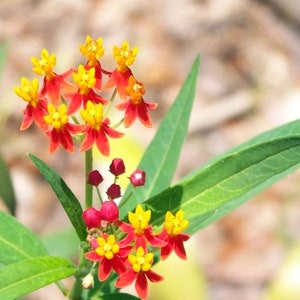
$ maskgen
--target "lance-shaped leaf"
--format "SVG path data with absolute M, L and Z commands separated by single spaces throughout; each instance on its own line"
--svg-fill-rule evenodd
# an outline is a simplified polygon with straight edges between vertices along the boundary
M 29 157 L 41 173 L 47 182 L 49 183 L 63 207 L 71 222 L 80 240 L 84 241 L 86 238 L 86 228 L 82 218 L 82 208 L 80 203 L 76 197 L 61 177 L 52 169 L 44 162 L 40 159 L 32 154 L 29 154 Z
M 152 208 L 152 222 L 156 225 L 161 225 L 164 219 L 164 215 L 167 210 L 175 212 L 182 208 L 186 218 L 190 220 L 189 233 L 194 233 L 203 227 L 218 219 L 243 203 L 296 169 L 299 165 L 300 161 L 300 135 L 292 135 L 264 141 L 259 143 L 255 138 L 252 147 L 250 142 L 246 143 L 244 147 L 240 147 L 237 151 L 222 156 L 218 159 L 214 159 L 212 163 L 206 165 L 195 172 L 190 176 L 177 184 L 145 202 L 147 208 Z
M 2 268 L 0 274 L 0 299 L 11 300 L 43 287 L 47 285 L 68 277 L 75 273 L 76 269 L 72 263 L 62 258 L 47 256 L 27 259 L 11 264 Z
M 177 165 L 180 153 L 187 131 L 191 111 L 194 98 L 200 59 L 200 57 L 197 57 L 175 101 L 162 121 L 157 131 L 155 136 L 146 150 L 138 167 L 147 172 L 146 185 L 142 188 L 136 189 L 133 194 L 123 207 L 121 204 L 121 216 L 123 217 L 138 204 L 167 188 L 170 184 L 173 178 Z M 130 192 L 128 189 L 125 194 L 124 199 Z
M 0 263 L 4 264 L 4 265 L 13 263 L 22 260 L 34 257 L 47 255 L 47 251 L 37 236 L 32 232 L 20 223 L 12 216 L 4 212 L 0 212 Z
M 0 196 L 7 206 L 10 212 L 13 214 L 15 213 L 16 201 L 10 175 L 8 168 L 2 156 L 0 154 L 0 179 L 1 177 L 0 184 Z

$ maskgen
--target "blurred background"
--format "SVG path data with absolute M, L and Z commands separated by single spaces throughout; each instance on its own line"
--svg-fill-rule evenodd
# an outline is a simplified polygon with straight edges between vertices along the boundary
M 48 236 L 63 228 L 69 229 L 69 224 L 53 193 L 27 158 L 26 153 L 31 152 L 40 157 L 59 172 L 80 199 L 83 195 L 83 159 L 77 151 L 72 156 L 61 151 L 48 156 L 48 140 L 34 127 L 24 132 L 19 131 L 23 108 L 25 103 L 14 94 L 13 87 L 19 86 L 21 76 L 34 78 L 30 57 L 39 56 L 42 47 L 57 55 L 57 74 L 84 61 L 79 52 L 78 45 L 84 43 L 87 34 L 94 38 L 103 37 L 106 53 L 101 61 L 108 70 L 115 66 L 110 52 L 113 45 L 119 45 L 127 39 L 131 46 L 138 46 L 140 50 L 132 69 L 138 79 L 144 82 L 147 90 L 145 99 L 159 103 L 159 109 L 152 113 L 154 127 L 139 134 L 141 127 L 136 125 L 131 128 L 126 148 L 126 155 L 133 169 L 164 115 L 174 100 L 196 56 L 201 53 L 201 67 L 188 136 L 182 152 L 175 180 L 184 176 L 211 158 L 264 131 L 299 118 L 300 78 L 300 6 L 297 0 L 154 0 L 150 1 L 102 0 L 0 0 L 0 43 L 6 47 L 7 55 L 0 81 L 0 150 L 10 170 L 18 202 L 17 216 L 20 221 L 42 237 Z M 157 270 L 167 278 L 163 284 L 151 285 L 150 299 L 177 300 L 185 299 L 194 300 L 300 300 L 299 280 L 300 276 L 300 208 L 299 193 L 300 173 L 296 172 L 253 199 L 226 217 L 202 230 L 192 238 L 187 249 L 189 260 L 184 263 L 175 258 L 157 266 Z M 31 294 L 25 298 L 31 300 L 64 299 L 54 285 Z M 54 245 L 55 249 L 59 251 L 60 245 Z

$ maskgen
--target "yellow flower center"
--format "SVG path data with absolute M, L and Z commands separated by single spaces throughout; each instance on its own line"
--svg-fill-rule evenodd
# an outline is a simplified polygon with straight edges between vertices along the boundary
M 95 66 L 97 60 L 103 56 L 104 52 L 103 43 L 103 39 L 101 38 L 96 39 L 98 40 L 93 40 L 88 34 L 86 37 L 86 44 L 84 45 L 80 45 L 79 47 L 81 54 L 87 58 L 88 60 L 88 64 L 91 66 Z
M 136 81 L 136 79 L 132 76 L 130 76 L 128 84 L 126 88 L 126 94 L 129 96 L 132 103 L 137 104 L 141 103 L 143 99 L 142 98 L 145 91 L 144 85 L 140 82 Z
M 96 253 L 100 256 L 104 256 L 105 258 L 110 260 L 111 259 L 115 256 L 114 255 L 118 253 L 120 249 L 118 244 L 117 243 L 114 235 L 110 235 L 106 238 L 108 239 L 104 239 L 103 237 L 98 237 L 97 240 L 99 247 L 96 248 Z
M 117 46 L 114 46 L 113 49 L 113 55 L 118 65 L 118 71 L 123 72 L 127 70 L 127 67 L 133 64 L 135 60 L 136 56 L 138 52 L 138 48 L 136 47 L 132 49 L 130 49 L 128 41 L 124 41 L 119 49 Z
M 169 210 L 166 214 L 165 219 L 165 223 L 164 225 L 168 235 L 173 236 L 179 235 L 180 233 L 186 229 L 189 223 L 189 221 L 188 220 L 184 220 L 184 215 L 182 210 L 180 210 L 176 213 L 175 217 Z
M 44 119 L 47 124 L 52 125 L 55 129 L 60 130 L 64 128 L 64 127 L 68 122 L 67 108 L 65 104 L 62 104 L 57 108 L 51 104 L 48 104 L 47 108 L 48 112 L 48 115 L 44 116 Z
M 139 235 L 144 233 L 144 230 L 148 227 L 150 219 L 151 219 L 151 210 L 144 211 L 141 205 L 139 203 L 136 208 L 135 213 L 130 212 L 128 213 L 128 217 L 129 221 L 135 230 L 135 233 Z
M 22 77 L 21 80 L 21 86 L 19 87 L 14 88 L 15 93 L 21 98 L 25 101 L 29 103 L 31 106 L 36 107 L 36 106 L 38 102 L 39 101 L 38 96 L 39 83 L 37 78 L 36 78 L 31 81 L 24 77 Z
M 135 272 L 139 272 L 141 271 L 146 272 L 150 270 L 152 265 L 153 259 L 153 253 L 145 253 L 144 249 L 141 247 L 140 246 L 137 250 L 136 255 L 129 255 L 128 258 L 129 262 L 132 266 L 133 271 Z
M 94 102 L 88 101 L 85 109 L 80 110 L 80 114 L 83 120 L 94 129 L 99 130 L 101 129 L 103 118 L 103 106 L 101 103 L 97 104 L 92 103 Z
M 95 72 L 95 68 L 91 68 L 88 70 L 87 71 L 83 65 L 79 65 L 77 71 L 78 72 L 73 72 L 72 75 L 74 83 L 77 85 L 80 91 L 80 94 L 87 94 L 90 90 L 90 89 L 94 87 L 96 83 Z
M 32 62 L 34 66 L 33 71 L 34 72 L 39 75 L 45 75 L 47 80 L 49 80 L 55 76 L 53 69 L 55 67 L 56 63 L 56 56 L 53 54 L 49 55 L 48 51 L 46 49 L 42 49 L 41 54 L 41 59 L 34 57 L 31 58 L 31 62 Z

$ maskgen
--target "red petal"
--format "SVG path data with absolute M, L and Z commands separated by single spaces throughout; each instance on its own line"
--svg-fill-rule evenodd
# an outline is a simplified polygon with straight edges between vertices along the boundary
M 70 152 L 74 152 L 74 147 L 71 135 L 70 134 L 67 130 L 61 130 L 59 131 L 58 132 L 59 140 L 62 145 L 66 150 Z
M 70 115 L 74 113 L 80 108 L 82 101 L 82 96 L 79 92 L 78 90 L 74 95 L 73 93 L 68 109 L 68 114 Z
M 164 260 L 169 256 L 172 251 L 174 247 L 173 243 L 170 240 L 167 245 L 161 249 L 161 256 L 162 260 Z
M 119 138 L 123 136 L 125 134 L 123 133 L 118 131 L 108 126 L 108 124 L 109 120 L 107 119 L 103 121 L 102 127 L 103 131 L 111 138 Z
M 102 257 L 98 255 L 95 251 L 91 251 L 86 253 L 85 252 L 85 257 L 89 260 L 97 262 L 97 261 L 101 261 L 102 259 Z
M 110 274 L 112 270 L 112 267 L 111 260 L 106 259 L 104 258 L 102 262 L 99 264 L 98 273 L 98 277 L 100 281 L 105 281 L 108 277 Z
M 50 137 L 49 152 L 50 153 L 52 153 L 56 151 L 60 144 L 59 141 L 59 139 L 57 131 L 55 129 L 51 130 L 52 131 L 45 133 Z
M 44 81 L 45 87 L 43 91 L 41 92 L 46 92 L 46 93 L 48 96 L 51 103 L 56 106 L 57 105 L 59 104 L 60 100 L 60 87 L 59 83 L 56 78 L 57 77 L 55 77 L 50 80 L 46 80 Z
M 94 144 L 94 140 L 93 129 L 90 127 L 86 127 L 85 134 L 86 132 L 86 135 L 81 145 L 80 150 L 82 152 L 89 150 L 93 145 Z
M 186 254 L 185 249 L 183 243 L 183 239 L 182 241 L 181 235 L 179 235 L 175 238 L 174 245 L 174 250 L 178 257 L 184 260 L 186 260 Z
M 119 274 L 121 274 L 125 272 L 126 271 L 126 267 L 122 259 L 118 256 L 114 256 L 114 257 L 111 261 L 112 267 L 115 272 Z
M 145 102 L 147 106 L 148 111 L 149 110 L 153 110 L 157 108 L 158 104 L 159 103 L 147 102 L 145 100 Z
M 136 277 L 137 273 L 136 273 L 131 269 L 130 269 L 120 275 L 120 276 L 115 283 L 115 286 L 118 288 L 122 288 L 127 286 L 131 284 L 133 284 L 132 283 Z
M 145 236 L 143 235 L 138 235 L 137 237 L 136 235 L 135 248 L 138 249 L 140 247 L 142 247 L 146 252 L 147 248 L 147 241 Z
M 152 227 L 148 227 L 145 231 L 144 229 L 144 234 L 149 243 L 153 246 L 156 247 L 160 248 L 166 246 L 167 242 L 157 237 L 152 234 Z
M 145 273 L 138 273 L 137 280 L 136 278 L 135 286 L 137 293 L 141 299 L 146 299 L 148 291 L 148 283 L 146 278 Z
M 109 155 L 110 149 L 108 139 L 106 135 L 105 136 L 105 132 L 102 127 L 99 131 L 96 131 L 94 132 L 95 136 L 95 142 L 99 151 L 104 155 L 107 156 Z
M 128 100 L 127 101 L 119 103 L 115 105 L 116 108 L 122 111 L 126 110 L 129 105 L 131 102 L 132 101 Z
M 143 102 L 138 105 L 137 106 L 137 111 L 138 117 L 142 124 L 147 127 L 152 127 L 152 124 L 151 119 L 149 113 L 147 109 L 147 106 L 145 102 Z
M 125 112 L 124 121 L 124 127 L 126 128 L 130 127 L 137 118 L 138 116 L 138 109 L 137 105 L 133 104 L 129 99 L 130 102 Z
M 152 282 L 159 282 L 163 280 L 164 278 L 164 277 L 158 274 L 151 270 L 150 270 L 146 272 L 145 273 L 148 279 Z
M 20 127 L 20 130 L 27 130 L 25 129 L 29 128 L 33 121 L 33 114 L 32 107 L 33 106 L 27 105 L 25 109 L 23 111 L 24 117 Z
M 89 93 L 83 96 L 85 97 L 83 97 L 84 103 L 84 108 L 86 107 L 86 103 L 90 100 L 91 101 L 95 104 L 99 104 L 100 103 L 104 105 L 108 102 L 106 99 L 101 96 L 96 94 L 91 88 L 89 92 Z

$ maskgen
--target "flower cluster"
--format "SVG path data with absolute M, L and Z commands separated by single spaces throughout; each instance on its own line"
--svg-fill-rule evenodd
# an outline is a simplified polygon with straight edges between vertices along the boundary
M 101 203 L 100 208 L 90 207 L 83 212 L 83 219 L 87 227 L 90 250 L 85 253 L 86 259 L 94 262 L 91 272 L 83 279 L 83 287 L 92 287 L 85 282 L 89 279 L 89 284 L 93 278 L 91 275 L 96 265 L 98 268 L 98 277 L 99 281 L 105 281 L 112 272 L 118 273 L 118 277 L 115 283 L 116 288 L 123 288 L 135 282 L 135 286 L 138 296 L 142 299 L 146 299 L 148 291 L 148 280 L 152 282 L 159 282 L 164 278 L 152 270 L 154 258 L 154 253 L 158 251 L 162 260 L 165 260 L 173 251 L 182 259 L 186 259 L 186 253 L 183 243 L 188 240 L 190 236 L 182 232 L 187 228 L 189 222 L 184 219 L 183 211 L 179 210 L 175 215 L 169 211 L 165 214 L 165 221 L 160 232 L 155 233 L 153 227 L 150 223 L 151 219 L 151 210 L 144 210 L 141 204 L 137 205 L 134 212 L 128 212 L 128 222 L 119 220 L 119 207 L 123 205 L 126 199 L 122 199 L 117 206 L 115 199 L 121 197 L 120 187 L 117 183 L 119 176 L 125 172 L 125 167 L 122 159 L 116 158 L 112 161 L 109 170 L 114 176 L 114 181 L 106 192 L 108 200 L 103 202 L 99 193 Z M 141 170 L 136 170 L 129 178 L 130 182 L 135 188 L 145 184 L 146 173 Z M 103 179 L 102 175 L 95 169 L 88 175 L 88 182 L 97 188 L 102 183 Z
M 40 58 L 32 57 L 33 72 L 43 77 L 43 81 L 40 89 L 38 78 L 35 78 L 31 81 L 25 77 L 21 77 L 21 86 L 14 89 L 15 93 L 27 103 L 20 129 L 25 130 L 35 123 L 46 135 L 50 139 L 49 152 L 53 153 L 61 146 L 70 152 L 74 152 L 74 137 L 81 139 L 80 151 L 87 151 L 95 144 L 103 155 L 109 155 L 110 150 L 109 143 L 109 138 L 121 138 L 123 134 L 115 129 L 110 123 L 110 119 L 106 117 L 116 94 L 113 92 L 110 99 L 106 99 L 103 92 L 111 89 L 116 90 L 121 101 L 114 106 L 125 113 L 123 119 L 115 124 L 119 125 L 123 123 L 125 128 L 130 127 L 138 118 L 146 127 L 152 127 L 149 111 L 157 107 L 156 103 L 149 102 L 144 99 L 145 88 L 143 84 L 135 78 L 130 67 L 134 62 L 138 51 L 137 47 L 131 49 L 128 42 L 124 41 L 122 45 L 113 47 L 113 56 L 116 62 L 115 70 L 109 71 L 103 69 L 99 59 L 104 55 L 103 38 L 93 39 L 88 35 L 84 44 L 78 47 L 85 61 L 76 68 L 72 68 L 61 74 L 57 74 L 54 70 L 56 63 L 56 56 L 43 49 Z M 80 114 L 81 120 L 77 119 Z

